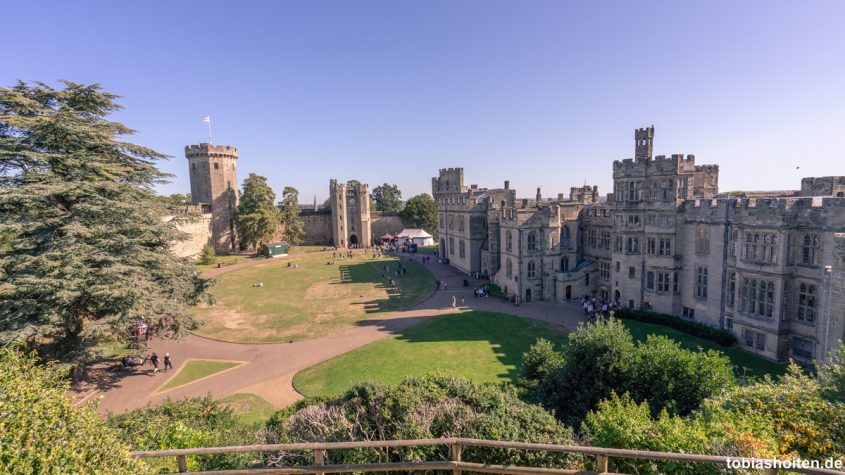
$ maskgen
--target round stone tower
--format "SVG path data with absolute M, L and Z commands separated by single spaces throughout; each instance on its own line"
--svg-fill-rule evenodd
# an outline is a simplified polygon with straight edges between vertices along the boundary
M 238 250 L 238 242 L 234 221 L 234 214 L 238 204 L 236 163 L 238 158 L 237 148 L 224 145 L 216 146 L 206 143 L 184 147 L 189 166 L 192 204 L 201 205 L 212 214 L 212 244 L 216 251 L 226 253 Z

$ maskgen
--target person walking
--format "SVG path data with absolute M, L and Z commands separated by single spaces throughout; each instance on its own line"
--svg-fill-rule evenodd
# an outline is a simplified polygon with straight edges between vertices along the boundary
M 165 353 L 164 359 L 163 360 L 164 366 L 164 370 L 166 373 L 168 369 L 173 369 L 171 358 L 169 354 L 170 353 Z
M 455 309 L 457 301 L 456 300 L 456 296 L 453 295 L 452 298 L 452 308 Z
M 157 373 L 158 369 L 159 358 L 155 352 L 153 352 L 150 358 L 150 361 L 154 368 L 154 373 Z

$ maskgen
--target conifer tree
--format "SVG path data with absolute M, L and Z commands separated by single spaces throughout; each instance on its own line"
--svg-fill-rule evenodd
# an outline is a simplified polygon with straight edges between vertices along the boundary
M 284 227 L 284 235 L 287 242 L 292 245 L 300 244 L 302 240 L 303 228 L 303 224 L 300 215 L 298 192 L 296 188 L 287 185 L 283 190 L 282 197 L 282 201 L 278 204 L 281 215 L 281 220 Z
M 102 339 L 129 338 L 132 327 L 142 318 L 162 336 L 177 336 L 197 327 L 188 309 L 205 295 L 208 282 L 197 277 L 193 263 L 170 252 L 173 243 L 182 238 L 162 201 L 152 188 L 168 178 L 154 164 L 165 156 L 145 147 L 122 140 L 134 131 L 108 117 L 119 108 L 116 95 L 104 92 L 99 84 L 87 85 L 64 81 L 61 89 L 41 83 L 19 83 L 9 88 L 0 88 L 0 233 L 7 240 L 0 256 L 0 344 L 19 339 L 49 356 L 77 362 L 85 361 Z
M 275 195 L 265 177 L 251 173 L 244 181 L 242 193 L 236 215 L 236 220 L 242 248 L 253 247 L 263 244 L 272 239 L 278 227 L 280 220 L 279 211 L 274 207 Z

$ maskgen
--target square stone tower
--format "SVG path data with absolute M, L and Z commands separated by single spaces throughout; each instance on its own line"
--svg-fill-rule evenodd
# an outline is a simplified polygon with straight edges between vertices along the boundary
M 238 242 L 234 221 L 234 216 L 239 200 L 237 189 L 238 185 L 236 167 L 238 152 L 235 147 L 223 145 L 216 146 L 206 143 L 185 146 L 185 155 L 188 161 L 192 200 L 193 205 L 207 205 L 212 215 L 212 245 L 217 252 L 227 253 L 238 250 Z
M 330 182 L 330 195 L 333 243 L 336 247 L 343 248 L 367 245 L 372 244 L 372 237 L 369 198 L 368 185 L 355 182 L 351 183 L 340 183 L 333 178 Z

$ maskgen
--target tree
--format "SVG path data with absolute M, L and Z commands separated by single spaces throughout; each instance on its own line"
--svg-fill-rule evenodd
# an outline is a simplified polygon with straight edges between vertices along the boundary
M 0 345 L 19 338 L 46 354 L 78 363 L 97 353 L 93 350 L 102 339 L 128 338 L 133 324 L 141 317 L 162 336 L 181 335 L 198 326 L 188 309 L 206 294 L 207 281 L 196 276 L 192 261 L 172 255 L 171 244 L 185 237 L 167 217 L 170 213 L 152 189 L 169 177 L 154 166 L 164 155 L 120 139 L 134 132 L 122 124 L 107 120 L 110 113 L 120 108 L 115 95 L 102 91 L 101 86 L 63 82 L 65 88 L 55 89 L 42 83 L 21 83 L 0 93 L 0 235 L 9 236 L 8 248 L 0 257 Z
M 460 378 L 435 376 L 406 379 L 397 386 L 366 383 L 352 387 L 343 395 L 326 401 L 299 405 L 295 410 L 283 409 L 280 415 L 272 418 L 269 427 L 281 442 L 311 442 L 363 440 L 424 439 L 447 437 L 510 440 L 551 444 L 572 444 L 572 430 L 562 425 L 540 407 L 522 402 L 512 387 L 488 384 L 476 384 Z M 569 466 L 571 455 L 482 448 L 466 448 L 463 453 L 464 460 L 490 464 L 549 466 Z M 332 463 L 349 463 L 447 459 L 447 454 L 443 447 L 429 446 L 399 451 L 345 451 L 332 454 Z
M 217 259 L 215 251 L 213 247 L 207 244 L 204 244 L 201 250 L 200 256 L 198 260 L 199 264 L 207 265 L 214 264 Z
M 251 173 L 244 181 L 243 188 L 235 219 L 242 248 L 255 247 L 272 239 L 278 228 L 281 217 L 274 206 L 275 194 L 264 177 Z
M 303 228 L 303 224 L 300 215 L 298 192 L 296 188 L 287 185 L 282 192 L 282 200 L 278 205 L 281 215 L 281 221 L 284 227 L 284 235 L 287 242 L 292 245 L 300 244 L 302 240 Z
M 398 187 L 398 186 L 385 183 L 374 188 L 372 194 L 372 198 L 375 204 L 375 209 L 379 211 L 388 212 L 398 212 L 402 209 L 401 192 Z
M 845 343 L 840 342 L 838 349 L 831 353 L 827 361 L 820 362 L 818 366 L 818 372 L 822 394 L 831 401 L 836 401 L 845 402 Z
M 400 216 L 404 225 L 413 228 L 421 228 L 431 234 L 436 238 L 438 236 L 437 215 L 437 208 L 436 203 L 430 195 L 426 194 L 420 194 L 409 199 L 406 204 L 404 209 L 400 212 Z
M 189 193 L 187 194 L 173 194 L 159 197 L 164 201 L 166 207 L 171 210 L 177 210 L 180 208 L 191 205 L 192 201 L 191 194 Z
M 19 347 L 13 345 L 0 350 L 0 448 L 0 465 L 5 473 L 104 473 L 127 474 L 150 473 L 149 468 L 141 461 L 132 457 L 129 447 L 121 441 L 117 433 L 108 427 L 92 408 L 85 406 L 76 409 L 67 395 L 70 388 L 65 371 L 55 364 L 40 365 L 34 355 L 24 354 Z
M 329 210 L 331 210 L 331 199 L 330 197 L 326 199 L 320 207 L 320 209 Z

